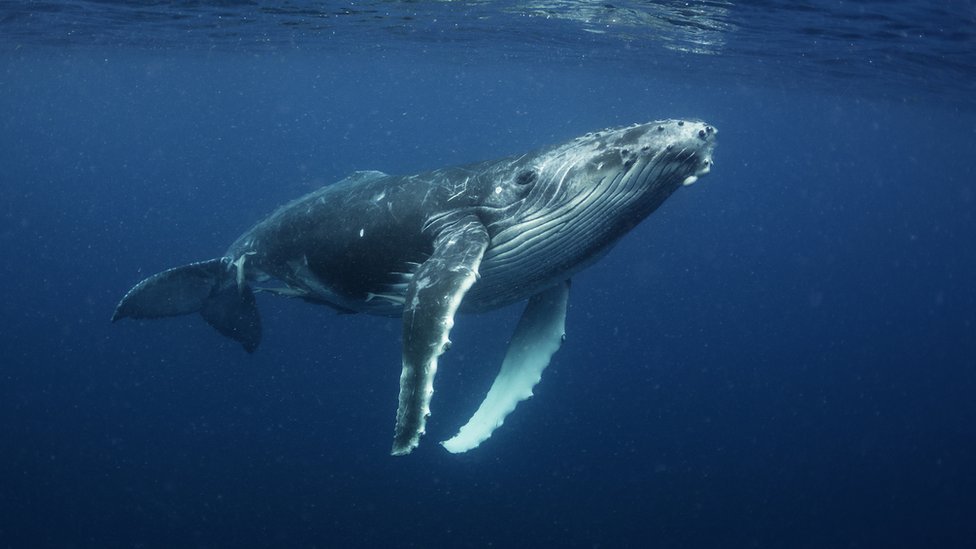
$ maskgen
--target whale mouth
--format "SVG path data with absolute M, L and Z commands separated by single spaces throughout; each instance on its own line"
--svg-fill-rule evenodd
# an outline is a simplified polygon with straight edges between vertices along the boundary
M 713 164 L 712 155 L 712 147 L 702 148 L 694 148 L 685 146 L 670 154 L 666 153 L 647 160 L 642 167 L 640 178 L 647 182 L 650 186 L 658 188 L 674 188 L 674 186 L 688 186 L 694 184 L 703 176 L 710 172 Z
M 713 164 L 713 161 L 711 157 L 711 149 L 705 157 L 705 158 L 700 161 L 698 169 L 693 173 L 687 176 L 682 182 L 682 186 L 688 186 L 697 182 L 699 178 L 709 173 Z

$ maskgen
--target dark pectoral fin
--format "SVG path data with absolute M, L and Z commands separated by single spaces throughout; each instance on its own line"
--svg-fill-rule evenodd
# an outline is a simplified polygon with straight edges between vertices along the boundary
M 437 366 L 437 359 L 449 344 L 448 336 L 454 322 L 454 316 L 465 294 L 476 280 L 479 266 L 489 241 L 486 229 L 475 217 L 469 217 L 450 224 L 440 231 L 435 241 L 433 255 L 425 261 L 414 275 L 407 291 L 403 315 L 403 351 L 398 412 L 392 454 L 405 455 L 416 447 L 424 430 L 433 388 L 433 381 Z
M 200 314 L 206 321 L 223 335 L 240 343 L 248 353 L 254 352 L 260 343 L 261 335 L 261 323 L 253 291 L 247 285 L 239 287 L 235 284 L 227 284 L 213 293 L 200 310 Z

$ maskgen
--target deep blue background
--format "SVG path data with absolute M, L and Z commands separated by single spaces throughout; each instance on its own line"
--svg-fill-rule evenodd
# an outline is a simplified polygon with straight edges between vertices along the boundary
M 915 97 L 875 103 L 840 88 L 833 94 L 697 74 L 675 76 L 603 70 L 599 64 L 477 63 L 443 54 L 177 53 L 93 49 L 74 51 L 23 51 L 0 59 L 0 271 L 4 285 L 0 313 L 0 546 L 339 546 L 362 545 L 681 547 L 964 547 L 976 544 L 976 288 L 976 115 Z M 678 193 L 596 266 L 574 279 L 567 341 L 530 399 L 479 450 L 453 457 L 437 446 L 470 416 L 494 375 L 519 308 L 460 318 L 439 374 L 431 421 L 421 447 L 407 458 L 389 458 L 399 369 L 397 320 L 336 314 L 302 303 L 260 295 L 266 338 L 252 357 L 193 317 L 112 325 L 108 320 L 120 295 L 144 276 L 175 265 L 218 256 L 237 235 L 280 203 L 362 168 L 404 173 L 520 152 L 601 128 L 664 117 L 700 117 L 720 128 L 714 173 Z

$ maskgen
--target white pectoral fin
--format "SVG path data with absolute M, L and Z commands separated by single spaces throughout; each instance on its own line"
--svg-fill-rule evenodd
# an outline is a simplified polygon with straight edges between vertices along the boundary
M 479 267 L 489 240 L 487 231 L 477 218 L 471 217 L 453 222 L 443 228 L 435 239 L 433 255 L 419 267 L 408 286 L 403 311 L 403 352 L 399 399 L 392 455 L 408 454 L 417 446 L 428 416 L 438 358 L 446 349 L 449 344 L 448 336 L 454 322 L 454 316 L 465 294 L 476 280 Z
M 566 281 L 534 296 L 530 299 L 514 333 L 500 371 L 481 405 L 472 417 L 454 437 L 441 443 L 449 452 L 458 453 L 473 449 L 489 438 L 494 430 L 502 425 L 506 416 L 514 410 L 518 403 L 531 397 L 533 387 L 540 381 L 542 372 L 549 364 L 552 356 L 559 348 L 565 336 L 565 325 L 570 281 Z

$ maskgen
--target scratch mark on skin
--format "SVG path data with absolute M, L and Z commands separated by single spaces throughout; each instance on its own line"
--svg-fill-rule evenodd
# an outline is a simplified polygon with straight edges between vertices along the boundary
M 236 272 L 236 281 L 238 289 L 241 293 L 245 290 L 244 284 L 246 275 L 244 265 L 247 257 L 258 253 L 252 250 L 241 255 L 231 263 Z
M 447 200 L 449 202 L 462 195 L 467 191 L 468 184 L 470 180 L 470 177 L 466 177 L 463 183 L 457 184 L 452 184 L 451 189 L 453 193 Z
M 390 215 L 393 219 L 395 222 L 399 223 L 400 220 L 394 211 L 393 204 L 392 202 L 387 202 L 387 208 Z
M 509 163 L 509 167 L 515 166 L 516 165 L 520 163 L 524 158 L 528 156 L 528 152 L 518 157 Z
M 422 205 L 426 205 L 429 199 L 431 194 L 434 190 L 434 188 L 433 187 L 428 189 L 424 196 L 425 197 L 421 200 Z

